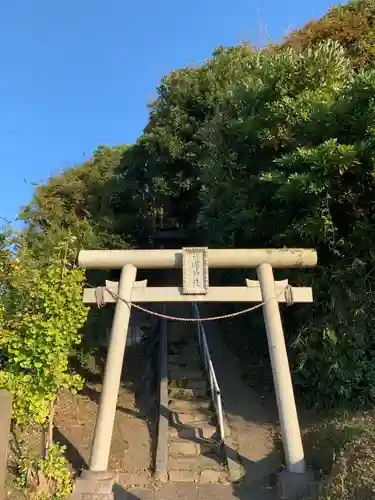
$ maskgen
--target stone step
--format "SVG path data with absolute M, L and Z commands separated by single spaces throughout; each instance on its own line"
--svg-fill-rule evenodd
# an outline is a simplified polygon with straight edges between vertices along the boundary
M 193 362 L 189 361 L 185 362 L 185 363 L 181 361 L 181 364 L 169 363 L 168 366 L 168 370 L 171 371 L 183 371 L 196 372 L 200 372 L 201 374 L 201 378 L 206 378 L 205 372 L 202 367 L 202 365 L 198 362 Z
M 169 337 L 168 340 L 168 350 L 172 352 L 176 352 L 175 351 L 179 352 L 183 349 L 191 345 L 188 340 L 183 338 L 177 337 Z
M 183 366 L 185 367 L 189 367 L 189 369 L 193 369 L 196 367 L 201 367 L 201 360 L 195 356 L 193 357 L 189 357 L 183 356 L 180 354 L 170 354 L 168 357 L 168 365 L 171 367 L 175 366 L 179 368 L 179 367 Z
M 170 470 L 168 476 L 170 483 L 192 483 L 207 484 L 222 483 L 226 484 L 228 475 L 225 471 L 209 470 L 196 471 L 184 470 Z
M 170 379 L 169 377 L 169 385 L 170 389 L 190 389 L 196 391 L 202 391 L 202 395 L 206 395 L 207 394 L 208 386 L 207 382 L 202 380 L 177 379 Z
M 169 335 L 168 338 L 168 347 L 174 349 L 174 348 L 178 348 L 180 349 L 189 346 L 195 346 L 195 341 L 188 337 L 179 335 Z
M 196 413 L 179 413 L 175 420 L 176 421 L 178 425 L 184 425 L 195 426 L 195 423 L 208 424 L 209 424 L 211 417 L 211 415 L 206 413 L 198 412 L 194 412 Z
M 168 432 L 170 439 L 175 439 L 177 438 L 193 440 L 210 440 L 215 441 L 219 439 L 219 434 L 216 427 L 207 424 L 199 427 L 186 427 L 180 426 L 174 427 L 170 426 Z
M 174 364 L 169 363 L 168 365 L 168 369 L 170 373 L 177 372 L 193 372 L 199 373 L 201 374 L 201 378 L 205 378 L 205 373 L 200 364 L 198 363 L 190 363 Z
M 175 340 L 169 339 L 170 341 L 170 346 L 179 346 L 181 350 L 191 350 L 198 351 L 199 346 L 197 342 L 193 338 L 189 338 L 187 339 Z
M 168 473 L 168 479 L 170 483 L 197 483 L 200 474 L 196 472 L 185 470 L 170 470 Z
M 170 413 L 170 421 L 173 426 L 177 427 L 182 426 L 197 427 L 201 428 L 211 424 L 214 417 L 210 412 L 201 411 L 197 411 L 188 413 L 179 413 L 172 411 Z
M 205 455 L 214 456 L 222 454 L 222 449 L 221 445 L 217 442 L 208 440 L 197 442 L 187 440 L 185 439 L 178 438 L 170 440 L 168 445 L 170 455 L 174 456 L 185 455 L 183 456 Z
M 173 338 L 173 337 L 186 339 L 190 341 L 196 341 L 195 331 L 194 333 L 190 328 L 189 330 L 177 329 L 173 329 L 168 332 L 168 338 Z
M 186 455 L 191 456 L 200 454 L 200 449 L 198 444 L 194 442 L 185 440 L 171 440 L 168 445 L 170 455 Z
M 203 470 L 202 470 L 198 477 L 198 478 L 197 482 L 201 484 L 227 483 L 228 481 L 228 472 L 224 470 L 219 471 L 207 469 Z
M 198 380 L 192 379 L 187 379 L 185 388 L 188 389 L 199 390 L 203 390 L 207 392 L 208 386 L 208 384 L 206 380 L 201 380 L 203 379 Z
M 152 476 L 149 470 L 134 469 L 136 470 L 128 470 L 125 472 L 118 472 L 118 485 L 127 490 L 132 487 L 136 487 L 147 488 L 152 484 Z
M 187 344 L 180 347 L 179 351 L 181 354 L 198 355 L 198 356 L 200 355 L 199 350 L 197 345 L 193 344 Z
M 211 403 L 210 399 L 206 398 L 196 398 L 198 399 L 190 400 L 174 399 L 170 400 L 169 405 L 169 409 L 178 413 L 188 413 L 196 411 L 209 411 L 211 407 Z
M 193 346 L 183 346 L 175 344 L 170 344 L 168 347 L 168 355 L 171 356 L 182 356 L 180 355 L 188 356 L 192 357 L 192 356 L 201 358 L 199 352 L 197 348 Z
M 170 398 L 181 399 L 193 399 L 206 396 L 207 394 L 207 389 L 202 389 L 182 388 L 170 388 L 169 391 L 169 396 Z
M 201 370 L 194 370 L 186 368 L 180 367 L 174 368 L 176 367 L 171 367 L 168 371 L 168 378 L 171 380 L 181 380 L 185 379 L 194 380 L 203 380 L 205 376 L 204 377 L 204 372 Z
M 181 350 L 177 353 L 171 354 L 174 355 L 178 355 L 183 359 L 188 360 L 189 364 L 193 362 L 201 362 L 201 359 L 199 354 L 197 351 L 193 351 L 189 350 L 190 351 L 183 350 Z
M 225 467 L 220 458 L 217 455 L 215 458 L 207 456 L 200 455 L 196 456 L 179 456 L 169 455 L 168 462 L 168 470 L 187 470 L 193 472 L 200 472 L 207 469 L 212 470 L 221 471 L 225 469 Z

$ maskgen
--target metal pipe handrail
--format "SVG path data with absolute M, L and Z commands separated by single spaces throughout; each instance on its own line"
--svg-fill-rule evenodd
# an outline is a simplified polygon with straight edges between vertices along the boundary
M 221 393 L 213 365 L 202 321 L 197 321 L 197 327 L 198 341 L 201 355 L 203 359 L 204 368 L 209 381 L 211 396 L 215 410 L 218 424 L 221 442 L 224 443 L 225 437 L 225 431 L 224 420 L 221 397 Z M 197 304 L 193 303 L 192 305 L 194 317 L 198 320 L 200 317 L 199 310 Z

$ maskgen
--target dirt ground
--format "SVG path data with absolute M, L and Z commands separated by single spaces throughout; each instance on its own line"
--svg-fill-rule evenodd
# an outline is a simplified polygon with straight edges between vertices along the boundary
M 151 453 L 151 442 L 150 435 L 152 428 L 152 423 L 143 417 L 143 411 L 138 396 L 145 365 L 141 346 L 132 346 L 127 348 L 121 387 L 119 394 L 110 456 L 109 469 L 120 473 L 120 486 L 147 486 L 150 481 Z M 84 388 L 79 394 L 73 395 L 68 391 L 64 391 L 59 395 L 55 417 L 54 440 L 66 446 L 66 454 L 75 475 L 88 465 L 90 457 L 92 442 L 99 402 L 102 376 L 87 372 L 87 380 Z M 40 431 L 29 428 L 19 436 L 32 453 L 39 454 L 42 448 Z M 10 458 L 10 472 L 7 487 L 7 499 L 18 500 L 25 497 L 14 485 L 13 476 L 14 471 L 12 465 L 16 450 L 14 440 L 11 445 Z
M 375 414 L 369 414 L 350 417 L 346 414 L 341 417 L 304 411 L 299 411 L 307 462 L 328 478 L 329 493 L 320 498 L 344 499 L 351 498 L 364 499 L 375 498 L 375 496 L 368 496 L 368 488 L 375 488 L 372 477 L 374 458 L 373 436 L 375 436 Z M 150 477 L 151 457 L 151 435 L 153 424 L 143 417 L 144 409 L 138 396 L 145 365 L 140 346 L 133 346 L 127 349 L 122 383 L 118 401 L 109 465 L 110 469 L 120 472 L 120 485 L 127 491 L 132 488 L 148 488 L 152 485 Z M 72 395 L 68 391 L 61 393 L 58 402 L 55 420 L 56 429 L 54 439 L 67 447 L 66 455 L 76 474 L 88 464 L 101 389 L 102 365 L 97 375 L 87 371 L 87 382 L 84 389 L 80 394 Z M 257 383 L 251 384 L 262 402 L 268 421 L 265 427 L 278 433 L 277 419 L 274 394 L 269 390 L 262 374 L 269 371 L 248 359 L 248 368 L 254 375 L 251 379 Z M 25 498 L 23 492 L 18 490 L 14 483 L 13 459 L 16 451 L 14 439 L 10 451 L 10 465 L 6 490 L 6 500 L 21 500 Z M 37 454 L 41 453 L 41 433 L 29 427 L 21 437 L 31 451 Z M 349 450 L 351 460 L 340 462 L 331 473 L 335 458 L 345 450 Z M 249 399 L 242 401 L 243 411 L 238 407 L 237 414 L 245 418 L 245 409 L 249 407 Z M 357 485 L 359 476 L 363 478 L 362 483 Z M 354 491 L 356 496 L 346 496 Z M 362 493 L 365 486 L 366 492 Z
M 125 473 L 130 479 L 134 475 L 134 482 L 138 484 L 142 476 L 142 482 L 147 482 L 151 465 L 151 442 L 150 438 L 151 422 L 144 418 L 138 396 L 145 366 L 145 361 L 142 356 L 142 348 L 139 344 L 127 348 L 124 365 L 123 378 L 119 394 L 111 449 L 110 454 L 109 468 L 116 472 Z M 101 389 L 101 382 L 89 378 L 83 391 L 79 394 L 75 395 L 65 392 L 61 394 L 55 419 L 56 432 L 55 439 L 61 443 L 67 445 L 67 455 L 75 471 L 79 471 L 88 465 L 99 402 Z

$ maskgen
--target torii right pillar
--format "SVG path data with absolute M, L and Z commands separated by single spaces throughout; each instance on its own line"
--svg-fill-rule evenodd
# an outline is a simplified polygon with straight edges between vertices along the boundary
M 286 468 L 278 477 L 279 499 L 289 500 L 307 492 L 315 486 L 311 472 L 307 470 L 305 460 L 292 382 L 278 300 L 276 293 L 275 284 L 272 266 L 267 263 L 262 263 L 257 268 L 257 273 L 262 295 L 264 320 L 266 329 L 276 397 L 285 456 Z

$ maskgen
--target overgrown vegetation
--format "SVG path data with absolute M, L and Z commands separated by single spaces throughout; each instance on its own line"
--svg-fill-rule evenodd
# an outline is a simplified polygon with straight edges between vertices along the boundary
M 19 474 L 18 482 L 19 486 L 27 491 L 27 496 L 28 500 L 65 500 L 71 492 L 72 486 L 71 476 L 66 458 L 64 456 L 65 448 L 55 443 L 52 444 L 46 457 L 34 457 L 29 455 L 21 456 L 18 464 Z
M 317 21 L 311 21 L 304 27 L 290 34 L 284 41 L 284 45 L 290 46 L 299 52 L 307 48 L 314 47 L 322 41 L 329 39 L 336 41 L 342 46 L 350 58 L 354 68 L 358 70 L 370 67 L 375 63 L 375 33 L 374 26 L 375 4 L 374 0 L 353 0 L 346 4 L 334 7 L 329 10 L 327 14 Z
M 71 370 L 69 360 L 74 346 L 81 342 L 80 331 L 85 322 L 88 310 L 82 303 L 82 288 L 84 272 L 72 266 L 71 237 L 59 242 L 49 256 L 47 264 L 39 255 L 32 252 L 22 240 L 22 237 L 8 240 L 4 234 L 0 255 L 1 290 L 0 295 L 0 351 L 1 355 L 0 376 L 0 387 L 13 392 L 13 423 L 21 428 L 27 425 L 40 425 L 44 431 L 44 452 L 42 457 L 30 457 L 27 450 L 19 457 L 24 486 L 28 485 L 31 489 L 30 499 L 52 499 L 59 500 L 66 497 L 70 491 L 70 474 L 66 466 L 66 459 L 60 454 L 65 450 L 52 443 L 55 402 L 59 391 L 64 388 L 76 391 L 82 387 L 82 378 Z M 16 246 L 14 254 L 8 250 L 11 243 Z
M 82 302 L 82 286 L 84 274 L 81 270 L 70 267 L 66 259 L 66 252 L 63 247 L 50 261 L 48 267 L 31 267 L 35 262 L 21 253 L 20 258 L 9 264 L 6 276 L 2 276 L 2 282 L 6 288 L 2 295 L 1 332 L 0 345 L 3 357 L 0 375 L 0 386 L 9 389 L 15 396 L 13 407 L 13 415 L 18 424 L 24 425 L 33 421 L 44 425 L 60 388 L 80 389 L 82 382 L 78 376 L 70 372 L 69 359 L 73 346 L 80 342 L 79 332 L 87 317 L 87 309 Z
M 339 405 L 356 409 L 371 406 L 375 403 L 375 330 L 373 312 L 375 225 L 374 209 L 375 113 L 375 0 L 359 0 L 331 9 L 322 19 L 312 22 L 277 45 L 258 50 L 246 45 L 218 49 L 203 66 L 175 71 L 161 80 L 156 101 L 151 106 L 149 123 L 135 145 L 114 148 L 100 147 L 90 161 L 61 173 L 36 190 L 34 198 L 21 214 L 28 226 L 23 233 L 18 265 L 11 265 L 5 242 L 0 249 L 4 286 L 1 293 L 2 327 L 6 333 L 1 340 L 3 370 L 0 380 L 16 394 L 15 417 L 21 421 L 31 413 L 42 424 L 48 413 L 48 404 L 61 386 L 77 387 L 78 380 L 69 373 L 68 358 L 86 316 L 79 297 L 83 274 L 72 266 L 73 257 L 64 258 L 55 243 L 74 236 L 72 248 L 89 247 L 120 248 L 151 246 L 153 234 L 160 225 L 194 230 L 204 235 L 208 247 L 316 247 L 320 264 L 315 270 L 287 272 L 290 280 L 298 284 L 312 284 L 314 291 L 314 306 L 289 308 L 284 314 L 295 384 L 307 403 L 325 408 Z M 243 323 L 236 331 L 249 332 L 236 341 L 244 353 L 259 335 L 253 315 L 235 320 Z M 348 484 L 341 491 L 333 479 L 331 491 L 332 498 L 352 498 L 355 490 Z M 221 279 L 228 282 L 244 280 L 243 273 L 221 273 Z M 19 392 L 28 378 L 33 382 L 32 395 Z M 343 477 L 344 462 L 339 458 L 335 477 Z M 94 273 L 87 277 L 93 282 L 101 278 Z M 369 426 L 369 447 L 373 435 Z
M 193 227 L 206 236 L 207 245 L 216 247 L 311 246 L 318 249 L 320 266 L 313 273 L 299 272 L 292 275 L 296 282 L 314 284 L 315 306 L 295 309 L 285 316 L 293 336 L 289 338 L 297 385 L 316 403 L 316 391 L 320 393 L 319 404 L 328 406 L 350 402 L 354 406 L 364 406 L 374 401 L 374 371 L 372 360 L 375 343 L 371 313 L 372 309 L 373 243 L 374 70 L 369 61 L 360 72 L 353 50 L 357 45 L 349 30 L 360 15 L 363 37 L 358 32 L 356 41 L 372 33 L 373 2 L 355 2 L 333 9 L 321 20 L 308 25 L 299 35 L 306 34 L 302 45 L 284 43 L 276 51 L 271 47 L 256 51 L 248 46 L 221 48 L 201 67 L 179 70 L 164 78 L 158 89 L 158 97 L 152 106 L 149 123 L 136 145 L 117 148 L 99 148 L 91 161 L 64 173 L 37 190 L 35 199 L 23 213 L 35 240 L 35 231 L 46 227 L 61 230 L 68 225 L 75 235 L 85 224 L 90 228 L 93 244 L 115 247 L 121 245 L 149 246 L 162 207 L 165 226 Z M 353 42 L 343 48 L 337 42 L 339 35 Z M 241 274 L 223 279 L 244 279 Z M 331 27 L 325 30 L 328 19 Z
M 365 500 L 374 498 L 375 480 L 373 472 L 375 460 L 375 417 L 373 411 L 359 415 L 342 415 L 331 419 L 325 418 L 324 422 L 317 422 L 306 427 L 303 437 L 306 455 L 310 463 L 326 477 L 326 481 L 322 483 L 320 492 L 315 496 L 313 500 L 350 500 L 354 499 Z

